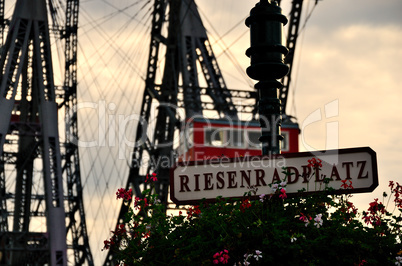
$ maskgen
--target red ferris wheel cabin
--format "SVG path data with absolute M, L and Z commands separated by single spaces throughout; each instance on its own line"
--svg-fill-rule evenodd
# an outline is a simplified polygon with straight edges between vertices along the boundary
M 187 120 L 185 126 L 181 131 L 179 151 L 179 161 L 191 161 L 212 159 L 224 156 L 230 158 L 245 156 L 250 156 L 261 155 L 261 144 L 258 139 L 261 135 L 261 128 L 258 121 L 242 121 L 227 119 L 192 118 Z M 298 124 L 288 119 L 282 122 L 282 129 L 281 133 L 284 138 L 281 145 L 281 149 L 282 153 L 298 152 L 298 136 L 300 132 Z

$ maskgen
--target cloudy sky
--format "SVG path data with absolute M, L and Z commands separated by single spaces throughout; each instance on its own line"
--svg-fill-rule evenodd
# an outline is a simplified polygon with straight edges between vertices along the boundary
M 372 193 L 356 195 L 354 200 L 361 211 L 368 208 L 368 202 L 377 197 L 382 201 L 382 192 L 387 190 L 388 180 L 402 181 L 402 128 L 401 124 L 402 104 L 401 76 L 402 64 L 402 2 L 398 0 L 335 0 L 305 0 L 301 25 L 303 29 L 297 43 L 290 95 L 287 112 L 297 118 L 302 130 L 300 138 L 300 151 L 370 146 L 377 154 L 380 186 Z M 80 133 L 83 146 L 80 150 L 88 228 L 92 250 L 97 266 L 103 261 L 102 244 L 115 224 L 118 207 L 114 194 L 117 189 L 125 185 L 128 172 L 128 162 L 134 139 L 135 122 L 141 103 L 148 52 L 151 3 L 143 0 L 88 0 L 80 2 L 80 11 L 78 75 Z M 197 3 L 211 42 L 228 87 L 236 89 L 249 89 L 254 83 L 243 74 L 250 63 L 244 52 L 249 46 L 249 32 L 243 21 L 258 0 L 202 0 Z M 288 16 L 291 0 L 282 0 L 284 14 Z M 63 67 L 55 66 L 56 71 Z M 124 134 L 118 134 L 123 128 Z
M 387 190 L 388 180 L 402 180 L 402 146 L 401 135 L 402 93 L 400 72 L 402 68 L 402 2 L 398 0 L 379 1 L 375 0 L 325 0 L 316 2 L 305 0 L 301 25 L 303 29 L 297 44 L 288 110 L 290 114 L 296 116 L 301 127 L 300 151 L 370 146 L 377 154 L 380 185 L 373 193 L 356 195 L 354 199 L 360 210 L 368 209 L 367 203 L 377 197 L 382 201 L 382 192 Z M 149 36 L 149 5 L 144 5 L 145 1 L 99 1 L 81 1 L 80 14 L 80 47 L 79 51 L 80 103 L 96 103 L 90 107 L 80 109 L 81 127 L 84 141 L 100 132 L 87 127 L 88 121 L 99 121 L 107 117 L 108 122 L 119 117 L 138 113 L 143 88 Z M 106 233 L 115 223 L 113 216 L 115 212 L 114 191 L 125 184 L 128 156 L 118 159 L 119 149 L 114 149 L 112 132 L 106 127 L 109 136 L 102 148 L 92 147 L 81 150 L 87 195 L 86 202 L 92 248 L 96 261 L 104 256 L 99 252 L 104 235 L 97 235 L 95 228 L 102 227 Z M 243 21 L 257 1 L 205 0 L 197 2 L 199 8 L 228 87 L 237 89 L 250 88 L 251 80 L 239 77 L 238 68 L 245 70 L 249 65 L 249 60 L 244 54 L 249 45 L 249 32 Z M 127 146 L 134 139 L 135 122 L 129 122 L 126 126 Z M 283 0 L 284 15 L 289 13 L 290 0 Z M 98 115 L 103 110 L 103 117 Z M 306 17 L 311 13 L 307 22 Z

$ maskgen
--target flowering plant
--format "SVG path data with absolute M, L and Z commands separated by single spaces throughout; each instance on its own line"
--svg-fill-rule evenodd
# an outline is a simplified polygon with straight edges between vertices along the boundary
M 382 202 L 377 199 L 370 203 L 367 211 L 359 212 L 350 200 L 352 195 L 348 194 L 338 195 L 330 195 L 326 192 L 331 189 L 328 185 L 323 192 L 312 194 L 302 194 L 296 198 L 286 197 L 286 182 L 282 180 L 276 184 L 271 184 L 271 192 L 259 195 L 258 200 L 251 200 L 257 195 L 258 187 L 250 187 L 243 197 L 235 200 L 218 197 L 214 203 L 203 201 L 197 206 L 191 206 L 166 215 L 165 206 L 158 201 L 152 185 L 156 180 L 156 174 L 146 180 L 151 184 L 151 189 L 145 190 L 142 198 L 135 198 L 134 207 L 126 214 L 126 219 L 112 234 L 111 238 L 105 241 L 104 249 L 113 249 L 118 264 L 133 265 L 213 265 L 219 264 L 238 265 L 312 265 L 402 265 L 401 239 L 402 187 L 398 183 L 390 182 L 390 196 L 385 194 Z M 395 207 L 392 212 L 387 211 L 387 206 L 381 203 L 387 200 L 390 204 L 392 196 Z M 129 198 L 127 190 L 119 190 L 118 196 L 125 201 Z M 349 179 L 340 189 L 348 189 L 353 186 Z M 309 162 L 314 167 L 320 167 L 321 162 L 316 159 Z

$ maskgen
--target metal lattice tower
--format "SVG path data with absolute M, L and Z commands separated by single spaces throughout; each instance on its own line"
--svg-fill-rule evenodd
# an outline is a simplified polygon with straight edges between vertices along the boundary
M 240 113 L 249 114 L 255 120 L 257 116 L 257 107 L 256 103 L 258 96 L 256 90 L 228 90 L 213 52 L 194 0 L 154 0 L 153 15 L 151 30 L 151 41 L 149 49 L 148 64 L 139 123 L 136 130 L 136 143 L 132 153 L 130 168 L 126 189 L 133 188 L 136 197 L 142 197 L 142 191 L 149 188 L 145 182 L 146 174 L 158 173 L 158 181 L 155 185 L 155 189 L 161 201 L 168 205 L 169 169 L 177 159 L 175 151 L 174 142 L 188 118 L 209 116 L 205 113 L 215 112 L 214 118 L 237 120 Z M 285 63 L 292 69 L 293 60 L 303 0 L 293 0 L 292 5 L 291 18 L 287 43 L 290 51 Z M 281 109 L 286 118 L 285 111 L 289 87 L 291 70 L 284 78 L 284 87 L 280 89 L 279 97 L 282 102 Z M 122 204 L 118 217 L 117 224 L 123 223 L 124 216 L 128 211 L 130 204 L 126 205 Z M 105 261 L 104 265 L 115 265 L 114 254 L 109 251 Z M 158 70 L 163 65 L 162 76 L 158 85 L 156 77 Z M 248 99 L 248 105 L 234 99 Z M 165 63 L 159 65 L 160 60 Z M 290 119 L 287 123 L 293 123 Z M 179 115 L 180 111 L 185 114 Z
M 169 182 L 169 169 L 175 161 L 175 157 L 173 144 L 180 128 L 185 122 L 185 117 L 203 116 L 203 112 L 207 110 L 214 110 L 219 117 L 224 118 L 237 119 L 238 108 L 246 108 L 250 106 L 236 106 L 232 101 L 232 93 L 248 98 L 254 98 L 254 91 L 229 91 L 226 86 L 203 25 L 194 0 L 155 0 L 154 5 L 148 65 L 139 123 L 136 134 L 136 144 L 133 151 L 129 175 L 126 188 L 133 187 L 136 195 L 142 198 L 142 191 L 147 188 L 144 182 L 146 174 L 158 173 L 158 179 L 155 188 L 162 202 L 167 203 Z M 165 60 L 161 84 L 156 84 L 156 74 L 158 66 L 159 55 L 162 48 L 166 50 L 165 55 Z M 128 206 L 122 205 L 118 219 L 118 224 L 122 222 L 124 215 L 128 210 Z M 109 253 L 106 259 L 105 265 L 113 265 L 113 254 Z M 205 87 L 201 87 L 199 77 L 201 73 L 204 79 Z M 184 110 L 184 118 L 178 115 L 178 108 Z M 163 32 L 164 27 L 167 27 L 167 37 Z M 255 110 L 251 108 L 250 113 Z
M 281 102 L 282 113 L 286 115 L 286 110 L 288 95 L 290 88 L 291 79 L 291 75 L 293 68 L 293 64 L 297 38 L 299 34 L 299 27 L 300 23 L 303 4 L 303 0 L 292 0 L 292 6 L 289 19 L 289 24 L 288 28 L 286 46 L 289 50 L 289 52 L 285 58 L 285 63 L 289 68 L 288 74 L 283 77 L 281 81 L 283 83 L 283 87 L 280 90 L 279 94 L 279 98 Z
M 205 101 L 201 99 L 202 95 L 209 96 L 214 109 L 218 112 L 221 117 L 227 116 L 237 119 L 237 111 L 234 105 L 229 91 L 226 86 L 210 45 L 195 4 L 193 0 L 176 1 L 155 1 L 151 38 L 151 42 L 145 88 L 140 116 L 142 120 L 137 129 L 136 140 L 137 144 L 134 149 L 130 171 L 129 183 L 134 185 L 136 195 L 141 196 L 141 189 L 139 185 L 143 183 L 146 173 L 158 172 L 159 180 L 156 190 L 163 202 L 167 202 L 169 169 L 171 165 L 164 166 L 151 164 L 142 175 L 140 170 L 144 156 L 150 158 L 172 158 L 174 134 L 182 122 L 177 114 L 176 106 L 183 107 L 185 111 L 185 118 L 203 114 Z M 162 45 L 166 46 L 165 63 L 161 85 L 155 84 L 155 74 L 157 69 L 158 51 Z M 163 38 L 161 30 L 167 8 L 169 12 L 168 36 Z M 207 83 L 207 88 L 200 89 L 197 69 L 198 62 Z M 154 125 L 151 122 L 151 111 L 153 100 L 159 104 Z M 154 126 L 150 133 L 147 126 Z
M 75 106 L 77 101 L 76 95 L 77 81 L 77 55 L 78 0 L 65 1 L 65 25 L 52 29 L 65 42 L 65 74 L 63 87 L 57 90 L 54 83 L 47 8 L 45 0 L 17 0 L 5 43 L 2 47 L 0 65 L 2 69 L 0 79 L 0 195 L 0 265 L 65 265 L 70 264 L 81 265 L 85 264 L 94 265 L 89 247 L 83 206 L 78 148 L 75 144 L 78 134 Z M 65 115 L 65 124 L 66 138 L 60 143 L 58 126 L 58 113 L 61 109 Z M 7 24 L 4 18 L 4 0 L 0 2 L 1 37 Z M 50 0 L 49 7 L 53 10 L 54 4 Z

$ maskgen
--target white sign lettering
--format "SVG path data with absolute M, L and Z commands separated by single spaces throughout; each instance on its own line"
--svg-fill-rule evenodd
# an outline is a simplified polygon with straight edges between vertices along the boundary
M 376 154 L 372 149 L 366 147 L 347 149 L 322 151 L 319 157 L 315 157 L 312 153 L 307 152 L 272 156 L 259 156 L 233 159 L 223 158 L 214 160 L 180 163 L 171 169 L 170 180 L 171 199 L 177 204 L 195 204 L 202 199 L 213 200 L 219 196 L 227 198 L 240 198 L 253 187 L 258 188 L 256 197 L 262 194 L 272 194 L 271 184 L 286 181 L 286 195 L 291 196 L 297 196 L 300 190 L 310 193 L 325 190 L 325 181 L 329 181 L 328 186 L 335 189 L 334 193 L 357 193 L 373 191 L 378 185 Z M 313 167 L 309 161 L 313 158 L 321 160 L 322 167 Z

